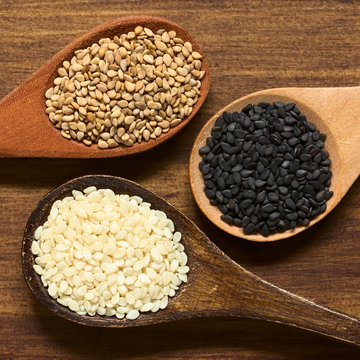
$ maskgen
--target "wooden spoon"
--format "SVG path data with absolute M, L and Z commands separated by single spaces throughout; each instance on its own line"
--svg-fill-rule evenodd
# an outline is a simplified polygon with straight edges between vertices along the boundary
M 358 176 L 360 169 L 360 154 L 359 150 L 360 132 L 360 123 L 358 119 L 360 108 L 360 87 L 345 87 L 343 88 L 278 88 L 261 91 L 250 94 L 231 103 L 221 110 L 206 123 L 198 135 L 193 146 L 190 159 L 189 169 L 191 188 L 196 201 L 203 213 L 217 226 L 232 235 L 253 241 L 265 242 L 288 238 L 310 227 L 326 216 L 341 200 Z M 330 190 L 335 193 L 328 202 L 326 211 L 313 219 L 308 226 L 299 226 L 294 229 L 264 237 L 260 234 L 244 234 L 243 228 L 229 225 L 219 218 L 222 214 L 218 208 L 211 205 L 204 192 L 204 181 L 198 166 L 201 159 L 199 149 L 206 145 L 206 138 L 210 136 L 211 130 L 216 120 L 224 111 L 231 112 L 239 111 L 249 103 L 257 104 L 261 101 L 271 102 L 280 101 L 286 103 L 296 103 L 297 107 L 306 115 L 308 121 L 313 122 L 321 132 L 326 133 L 325 147 L 330 153 L 332 177 Z
M 69 320 L 85 325 L 107 327 L 127 327 L 147 325 L 175 320 L 207 316 L 234 316 L 266 320 L 294 326 L 359 345 L 360 341 L 360 331 L 358 319 L 321 306 L 277 287 L 259 278 L 234 262 L 213 244 L 195 224 L 167 202 L 148 190 L 133 182 L 116 177 L 95 175 L 77 178 L 68 182 L 49 192 L 39 203 L 29 218 L 25 231 L 22 246 L 22 263 L 24 275 L 28 285 L 40 302 L 59 315 Z M 118 319 L 114 317 L 91 316 L 81 316 L 62 306 L 49 296 L 40 279 L 33 269 L 34 257 L 31 252 L 31 246 L 36 228 L 45 222 L 53 202 L 69 195 L 74 188 L 80 190 L 93 185 L 99 188 L 111 188 L 115 193 L 141 196 L 146 202 L 152 203 L 152 208 L 164 211 L 175 224 L 175 229 L 182 233 L 182 242 L 188 257 L 189 270 L 187 283 L 181 285 L 174 298 L 170 299 L 168 307 L 157 313 L 143 313 L 135 320 Z
M 131 16 L 114 19 L 98 26 L 76 39 L 60 51 L 24 82 L 15 89 L 0 102 L 0 122 L 1 126 L 0 137 L 0 157 L 45 157 L 68 158 L 100 158 L 120 156 L 142 152 L 160 144 L 167 140 L 183 128 L 195 115 L 202 105 L 209 91 L 210 80 L 208 64 L 199 46 L 187 31 L 175 23 L 163 18 L 147 16 Z M 159 29 L 176 30 L 177 36 L 192 43 L 194 51 L 198 52 L 203 56 L 202 69 L 207 72 L 202 80 L 202 85 L 197 103 L 194 105 L 192 113 L 179 124 L 155 140 L 135 144 L 131 147 L 121 146 L 111 149 L 101 150 L 95 144 L 89 147 L 76 141 L 66 139 L 61 136 L 60 131 L 53 126 L 45 112 L 45 91 L 53 85 L 53 80 L 58 76 L 57 71 L 64 60 L 70 60 L 75 50 L 85 48 L 102 38 L 118 36 L 133 30 L 138 25 L 149 28 L 155 31 Z

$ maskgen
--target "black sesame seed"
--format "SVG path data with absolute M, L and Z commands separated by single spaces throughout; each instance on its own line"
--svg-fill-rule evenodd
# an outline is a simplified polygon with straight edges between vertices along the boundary
M 316 130 L 316 127 L 313 123 L 309 122 L 308 121 L 307 125 L 310 131 L 313 132 Z
M 232 218 L 232 224 L 236 226 L 240 227 L 242 226 L 242 222 L 241 219 L 237 218 Z
M 314 157 L 315 157 L 316 153 L 317 155 L 319 151 L 320 151 L 318 147 L 313 147 L 309 149 L 310 153 L 311 156 Z
M 255 207 L 252 203 L 250 206 L 245 209 L 245 212 L 247 216 L 248 216 L 252 215 L 255 209 Z
M 248 113 L 249 110 L 252 109 L 252 104 L 247 104 L 242 110 L 243 113 Z
M 250 217 L 246 216 L 245 215 L 242 219 L 242 227 L 246 227 L 249 223 L 250 225 L 251 220 Z
M 243 128 L 248 128 L 251 124 L 251 122 L 248 116 L 245 115 L 245 113 L 240 114 L 244 116 L 240 116 L 240 123 Z
M 269 204 L 266 204 L 262 206 L 262 210 L 264 210 L 266 212 L 270 212 L 274 211 L 274 205 L 270 204 L 272 203 L 267 203 Z
M 227 134 L 226 135 L 226 140 L 228 144 L 233 145 L 235 142 L 235 136 L 228 130 Z
M 291 187 L 295 189 L 299 188 L 299 182 L 297 180 L 293 180 L 290 185 L 291 185 Z
M 246 199 L 254 199 L 256 195 L 256 193 L 252 190 L 247 190 L 243 192 L 243 197 Z
M 234 199 L 229 199 L 229 201 L 227 205 L 228 209 L 233 210 L 236 208 L 236 203 Z
M 249 223 L 248 225 L 244 227 L 244 232 L 248 234 L 250 234 L 254 233 L 256 229 L 254 224 L 253 223 Z
M 261 229 L 261 234 L 265 237 L 269 236 L 270 235 L 270 231 L 267 225 L 266 224 L 262 226 Z
M 284 130 L 284 127 L 282 123 L 278 121 L 274 121 L 276 122 L 273 122 L 273 125 L 276 131 L 281 132 Z
M 250 149 L 252 145 L 252 141 L 247 141 L 245 142 L 244 142 L 243 146 L 243 150 L 244 152 L 248 152 Z
M 235 172 L 233 175 L 233 176 L 235 183 L 239 185 L 241 182 L 241 176 L 239 172 Z
M 273 221 L 277 220 L 282 215 L 278 212 L 273 212 L 269 215 L 269 219 Z
M 211 137 L 207 137 L 206 142 L 207 145 L 210 149 L 214 147 L 215 143 L 213 139 Z
M 241 171 L 241 176 L 245 178 L 250 177 L 248 176 L 252 175 L 253 172 L 251 170 L 247 170 L 245 169 Z
M 260 192 L 259 192 L 256 199 L 257 203 L 263 203 L 266 197 L 267 193 L 265 190 Z
M 224 214 L 227 214 L 228 213 L 228 209 L 226 205 L 222 204 L 219 204 L 218 207 L 220 211 Z
M 302 134 L 300 138 L 301 141 L 303 142 L 307 142 L 309 138 L 309 134 L 308 132 L 303 134 Z
M 294 109 L 296 114 L 297 111 L 298 113 L 298 108 L 297 110 L 296 105 L 295 103 L 289 103 L 284 106 L 284 107 L 286 111 L 290 111 Z
M 255 113 L 260 114 L 263 112 L 263 108 L 258 105 L 253 105 L 253 109 Z
M 290 139 L 292 137 L 292 133 L 289 131 L 285 131 L 281 132 L 281 134 L 282 138 L 286 139 Z
M 308 122 L 306 118 L 293 103 L 287 104 L 276 102 L 272 104 L 262 102 L 258 104 L 248 104 L 241 112 L 229 113 L 225 112 L 217 118 L 210 137 L 206 138 L 206 145 L 199 150 L 202 160 L 198 165 L 205 182 L 204 192 L 212 205 L 216 205 L 223 214 L 222 220 L 229 224 L 243 227 L 245 233 L 260 233 L 264 236 L 296 227 L 298 225 L 307 225 L 313 217 L 325 211 L 327 201 L 334 194 L 329 190 L 331 177 L 329 153 L 324 149 L 325 134 L 320 133 L 314 124 Z
M 222 116 L 225 122 L 225 123 L 229 124 L 232 120 L 232 114 L 228 113 L 229 112 L 224 112 Z
M 285 175 L 284 180 L 284 184 L 286 185 L 290 185 L 291 183 L 294 179 L 295 178 L 293 174 L 287 174 L 289 175 Z
M 287 219 L 292 221 L 297 219 L 298 218 L 298 214 L 295 212 L 291 213 L 290 213 L 286 215 L 286 217 Z
M 222 116 L 218 117 L 215 123 L 215 127 L 222 127 L 224 124 L 224 120 Z
M 286 115 L 286 109 L 283 107 L 281 107 L 277 109 L 277 113 L 280 117 L 284 118 Z
M 218 189 L 222 191 L 223 190 L 225 190 L 226 186 L 224 177 L 219 177 L 217 180 Z
M 220 131 L 217 129 L 213 129 L 211 134 L 214 139 L 220 139 L 222 134 L 221 131 Z
M 221 192 L 220 191 L 216 191 L 215 196 L 217 202 L 221 204 L 222 202 L 223 204 L 224 198 Z
M 267 197 L 268 197 L 269 200 L 273 202 L 277 202 L 279 199 L 279 194 L 278 196 L 277 192 L 270 192 Z
M 272 106 L 267 102 L 261 101 L 263 102 L 259 102 L 257 105 L 262 108 L 265 109 L 269 107 L 270 106 Z
M 297 121 L 294 117 L 290 116 L 285 116 L 284 121 L 286 125 L 294 125 Z
M 320 133 L 317 129 L 312 135 L 312 139 L 315 141 L 318 141 L 320 138 Z
M 210 171 L 211 166 L 209 165 L 211 164 L 206 164 L 202 166 L 201 171 L 203 174 L 203 175 L 207 175 Z
M 227 215 L 222 215 L 221 218 L 223 221 L 231 225 L 233 220 L 231 216 Z
M 238 192 L 239 192 L 240 188 L 238 185 L 233 185 L 235 186 L 231 187 L 231 192 L 234 197 Z
M 285 202 L 285 204 L 289 209 L 294 210 L 296 209 L 296 206 L 294 200 L 290 199 L 292 198 L 287 198 Z
M 321 152 L 318 152 L 313 158 L 313 159 L 316 163 L 320 163 L 322 159 L 322 155 Z
M 242 169 L 242 165 L 240 164 L 236 164 L 236 165 L 232 167 L 231 172 L 235 173 L 241 171 Z
M 199 152 L 201 154 L 208 154 L 211 150 L 209 146 L 205 146 L 201 148 L 200 147 Z
M 278 189 L 280 193 L 280 194 L 285 195 L 287 195 L 289 191 L 287 187 L 282 186 Z
M 206 162 L 202 161 L 199 163 L 199 170 L 202 172 L 203 167 L 206 165 Z
M 315 198 L 317 202 L 322 202 L 320 201 L 324 200 L 325 196 L 325 192 L 326 191 L 322 190 L 320 191 L 316 194 Z
M 209 199 L 213 199 L 215 196 L 216 189 L 215 191 L 215 189 L 211 189 L 205 188 L 204 190 L 205 194 Z
M 297 139 L 299 138 L 293 137 L 288 140 L 288 144 L 293 147 L 294 146 L 297 144 L 299 140 Z
M 300 197 L 300 196 L 299 192 L 293 190 L 292 192 L 291 190 L 291 195 L 290 195 L 292 200 L 296 202 L 298 202 L 298 201 Z
M 246 200 L 242 200 L 239 205 L 240 205 L 241 208 L 245 209 L 251 205 L 252 201 L 251 199 L 244 199 Z
M 229 199 L 232 199 L 233 197 L 233 195 L 230 189 L 225 189 L 227 190 L 222 191 L 222 193 L 224 196 L 225 197 Z
M 332 191 L 327 191 L 325 194 L 325 199 L 328 200 L 332 197 L 333 193 Z
M 300 169 L 296 171 L 296 177 L 300 178 L 305 176 L 307 175 L 307 171 L 305 170 Z
M 267 185 L 271 187 L 273 185 L 274 185 L 275 182 L 275 178 L 273 173 L 270 173 L 270 174 L 267 181 Z
M 205 182 L 205 186 L 210 189 L 214 188 L 215 187 L 215 183 L 213 181 L 209 180 L 208 180 L 206 181 Z
M 285 104 L 279 101 L 276 102 L 275 103 L 274 101 L 273 106 L 277 108 L 282 107 L 286 106 L 285 105 Z
M 266 182 L 260 179 L 257 179 L 255 182 L 255 186 L 256 188 L 260 188 L 266 185 Z
M 260 129 L 264 129 L 267 125 L 265 121 L 261 120 L 256 120 L 254 123 L 256 128 Z M 260 119 L 260 115 L 257 115 L 259 119 Z M 251 117 L 253 118 L 255 116 Z M 255 119 L 253 119 L 251 119 L 253 120 Z

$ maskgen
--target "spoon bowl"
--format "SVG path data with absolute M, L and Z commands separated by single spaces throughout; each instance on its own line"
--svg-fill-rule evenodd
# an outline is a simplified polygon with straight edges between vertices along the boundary
M 358 319 L 321 306 L 279 288 L 261 279 L 234 262 L 213 244 L 195 224 L 167 202 L 148 190 L 133 182 L 118 177 L 94 175 L 74 179 L 56 188 L 43 197 L 29 218 L 24 234 L 21 253 L 24 276 L 28 286 L 41 303 L 59 315 L 69 320 L 85 325 L 107 327 L 127 327 L 148 325 L 162 322 L 206 316 L 237 316 L 271 321 L 298 327 L 356 344 L 360 345 L 360 331 Z M 168 307 L 156 313 L 143 313 L 135 320 L 119 319 L 111 317 L 79 315 L 65 307 L 49 296 L 41 281 L 40 276 L 33 270 L 34 256 L 30 252 L 35 230 L 47 219 L 53 202 L 71 194 L 74 189 L 81 190 L 93 185 L 99 188 L 110 188 L 116 193 L 141 196 L 146 202 L 151 203 L 153 208 L 164 211 L 174 223 L 175 230 L 182 232 L 182 242 L 188 257 L 189 270 L 187 283 L 181 285 L 174 297 L 170 299 Z
M 216 114 L 203 126 L 194 143 L 191 153 L 189 167 L 190 184 L 195 200 L 202 211 L 210 221 L 223 230 L 232 235 L 252 241 L 265 242 L 280 240 L 297 234 L 315 224 L 335 208 L 359 175 L 360 165 L 359 141 L 360 137 L 360 124 L 357 115 L 360 109 L 360 87 L 349 87 L 347 88 L 276 88 L 253 93 L 234 101 L 222 109 Z M 306 116 L 308 121 L 314 123 L 319 130 L 327 135 L 325 143 L 325 148 L 330 154 L 332 176 L 330 189 L 334 194 L 327 202 L 326 211 L 311 220 L 308 226 L 299 226 L 294 229 L 269 235 L 265 237 L 260 234 L 245 234 L 242 227 L 232 226 L 219 219 L 222 214 L 218 208 L 211 205 L 204 192 L 204 183 L 202 175 L 199 169 L 199 164 L 201 160 L 199 149 L 206 145 L 206 138 L 211 135 L 211 131 L 217 118 L 225 111 L 231 113 L 240 110 L 249 103 L 256 104 L 262 101 L 271 103 L 277 101 L 285 103 L 295 103 L 299 110 Z
M 209 67 L 204 55 L 199 46 L 188 32 L 177 24 L 163 18 L 147 16 L 129 16 L 111 20 L 94 28 L 73 41 L 55 55 L 29 78 L 0 101 L 1 110 L 0 117 L 1 128 L 0 137 L 0 157 L 42 157 L 65 158 L 101 158 L 123 156 L 148 150 L 166 141 L 182 129 L 195 115 L 202 105 L 208 93 L 210 84 Z M 70 60 L 76 50 L 85 48 L 105 37 L 111 38 L 133 30 L 138 25 L 149 28 L 154 31 L 160 29 L 175 30 L 178 36 L 193 45 L 193 49 L 202 55 L 202 68 L 205 72 L 198 100 L 194 105 L 192 113 L 179 124 L 155 140 L 151 140 L 147 142 L 135 143 L 132 147 L 121 146 L 110 149 L 101 149 L 95 144 L 88 147 L 74 140 L 68 140 L 62 137 L 59 130 L 51 123 L 46 112 L 46 103 L 45 93 L 53 84 L 54 79 L 58 76 L 57 70 L 65 60 Z

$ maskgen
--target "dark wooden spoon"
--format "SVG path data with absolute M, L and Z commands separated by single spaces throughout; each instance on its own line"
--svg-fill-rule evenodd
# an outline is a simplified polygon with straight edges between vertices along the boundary
M 102 24 L 93 29 L 76 39 L 60 51 L 39 69 L 28 79 L 17 87 L 0 102 L 1 111 L 0 116 L 1 129 L 0 134 L 0 157 L 41 157 L 64 158 L 100 158 L 122 156 L 146 151 L 162 143 L 170 138 L 183 128 L 195 115 L 202 105 L 209 91 L 210 81 L 208 64 L 199 46 L 187 31 L 175 23 L 163 18 L 147 16 L 130 16 L 115 19 Z M 201 69 L 206 71 L 202 84 L 198 100 L 194 106 L 191 114 L 178 125 L 156 139 L 147 142 L 137 143 L 130 147 L 120 146 L 116 148 L 101 150 L 95 145 L 87 146 L 76 141 L 64 139 L 47 117 L 45 102 L 45 93 L 53 84 L 53 80 L 58 76 L 57 71 L 64 60 L 70 60 L 76 50 L 85 48 L 102 38 L 118 36 L 133 30 L 138 25 L 149 28 L 154 31 L 159 29 L 176 30 L 177 36 L 192 43 L 194 51 L 198 52 L 203 56 Z
M 94 175 L 74 179 L 56 188 L 43 197 L 29 218 L 24 235 L 21 254 L 24 276 L 29 287 L 41 303 L 62 317 L 84 325 L 107 327 L 125 327 L 140 326 L 183 319 L 207 316 L 234 316 L 266 320 L 298 327 L 355 344 L 360 345 L 360 335 L 359 320 L 345 314 L 323 307 L 277 287 L 261 279 L 234 262 L 213 244 L 195 224 L 167 202 L 150 191 L 135 183 L 118 177 Z M 91 316 L 81 316 L 62 306 L 49 296 L 40 279 L 33 269 L 34 257 L 31 252 L 31 246 L 36 228 L 45 222 L 54 201 L 70 195 L 73 189 L 81 190 L 93 185 L 99 188 L 112 188 L 114 192 L 140 196 L 155 208 L 163 211 L 173 220 L 176 229 L 182 233 L 182 241 L 189 260 L 188 282 L 181 286 L 174 298 L 170 299 L 168 307 L 157 313 L 143 313 L 135 320 L 118 319 L 114 317 Z

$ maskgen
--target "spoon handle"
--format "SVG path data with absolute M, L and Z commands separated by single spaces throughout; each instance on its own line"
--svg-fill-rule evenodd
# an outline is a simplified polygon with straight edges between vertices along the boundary
M 254 318 L 268 320 L 305 329 L 356 344 L 360 344 L 360 332 L 359 321 L 355 318 L 328 308 L 319 305 L 275 286 L 248 273 L 248 277 L 244 290 L 257 286 L 257 292 L 248 297 L 248 305 L 247 309 L 249 317 Z
M 214 279 L 216 286 L 212 285 L 214 290 L 211 296 L 213 299 L 212 304 L 219 304 L 219 313 L 223 315 L 237 316 L 271 321 L 301 328 L 355 344 L 360 345 L 360 327 L 359 320 L 355 318 L 331 309 L 327 308 L 277 287 L 260 278 L 238 265 L 230 259 L 222 256 L 224 260 L 220 269 L 215 272 L 213 268 L 208 269 L 209 272 L 213 272 Z

